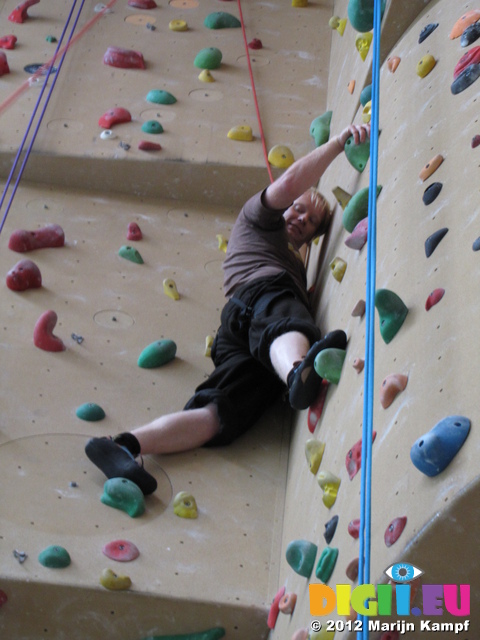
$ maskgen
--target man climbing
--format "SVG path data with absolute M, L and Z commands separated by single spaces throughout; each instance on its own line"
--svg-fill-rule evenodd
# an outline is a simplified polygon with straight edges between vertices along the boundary
M 146 495 L 156 491 L 157 481 L 135 460 L 139 455 L 176 453 L 204 446 L 227 445 L 251 427 L 268 407 L 287 389 L 289 402 L 294 409 L 306 409 L 317 398 L 321 381 L 313 366 L 316 355 L 325 348 L 346 348 L 346 334 L 339 329 L 323 337 L 312 316 L 306 288 L 306 273 L 299 249 L 327 231 L 331 216 L 328 204 L 315 186 L 332 161 L 343 151 L 346 140 L 353 135 L 355 145 L 364 142 L 369 136 L 369 125 L 350 125 L 338 135 L 294 163 L 275 181 L 264 190 L 249 199 L 242 209 L 232 230 L 224 263 L 224 289 L 228 300 L 221 313 L 221 323 L 211 351 L 215 367 L 208 379 L 198 386 L 194 394 L 181 411 L 159 417 L 147 424 L 111 438 L 91 438 L 84 449 L 88 457 L 108 478 L 125 477 L 136 483 Z

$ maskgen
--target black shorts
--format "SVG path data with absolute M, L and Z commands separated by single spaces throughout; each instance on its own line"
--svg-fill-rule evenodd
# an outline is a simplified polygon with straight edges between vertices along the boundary
M 258 420 L 265 410 L 280 397 L 285 386 L 272 367 L 269 354 L 271 344 L 279 336 L 290 331 L 298 331 L 304 334 L 312 344 L 321 338 L 321 334 L 307 306 L 297 293 L 295 285 L 287 274 L 283 273 L 272 277 L 255 280 L 239 288 L 222 310 L 220 327 L 213 344 L 211 354 L 215 369 L 206 381 L 198 386 L 193 397 L 184 405 L 186 410 L 203 407 L 213 402 L 216 406 L 220 420 L 220 432 L 206 445 L 215 446 L 228 444 L 245 432 Z

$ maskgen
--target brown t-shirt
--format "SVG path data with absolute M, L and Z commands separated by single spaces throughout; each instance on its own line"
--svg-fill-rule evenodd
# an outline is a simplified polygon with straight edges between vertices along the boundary
M 240 212 L 231 233 L 228 243 L 226 257 L 223 264 L 224 276 L 224 292 L 227 297 L 231 297 L 237 288 L 252 280 L 277 274 L 285 270 L 290 275 L 297 287 L 300 295 L 308 305 L 308 299 L 306 291 L 306 273 L 302 258 L 290 243 L 286 230 L 283 216 L 284 210 L 273 210 L 266 207 L 262 201 L 263 191 L 249 199 Z

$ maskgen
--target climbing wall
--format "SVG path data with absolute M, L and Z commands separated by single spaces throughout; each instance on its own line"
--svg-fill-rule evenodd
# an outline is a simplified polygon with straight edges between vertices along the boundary
M 449 38 L 458 18 L 477 7 L 473 2 L 392 3 L 387 9 L 382 24 L 380 91 L 379 183 L 376 289 L 386 289 L 397 295 L 409 311 L 387 343 L 381 335 L 379 312 L 375 310 L 375 370 L 373 407 L 372 484 L 371 584 L 388 583 L 384 571 L 396 563 L 408 563 L 422 570 L 421 584 L 471 584 L 470 629 L 455 636 L 467 639 L 477 637 L 480 623 L 475 605 L 479 592 L 479 557 L 474 545 L 478 528 L 478 410 L 476 394 L 476 361 L 478 357 L 477 289 L 480 198 L 479 186 L 479 85 L 474 83 L 455 95 L 451 90 L 455 69 L 461 57 L 478 47 L 478 41 L 462 46 L 460 38 Z M 367 246 L 362 243 L 351 249 L 345 242 L 355 236 L 344 227 L 344 208 L 337 202 L 333 227 L 323 246 L 316 248 L 310 257 L 310 275 L 318 301 L 317 319 L 325 331 L 343 327 L 348 335 L 347 351 L 338 383 L 329 383 L 324 410 L 317 424 L 314 412 L 306 412 L 296 420 L 289 463 L 281 576 L 278 588 L 285 604 L 298 597 L 293 615 L 279 614 L 272 638 L 291 638 L 315 620 L 323 621 L 323 631 L 315 637 L 327 638 L 325 619 L 338 620 L 335 638 L 356 637 L 349 630 L 345 617 L 333 613 L 323 618 L 310 615 L 308 584 L 326 582 L 333 590 L 337 584 L 357 585 L 354 568 L 359 556 L 359 540 L 355 538 L 354 521 L 360 517 L 361 476 L 357 456 L 362 433 L 364 391 L 365 319 L 356 303 L 365 299 Z M 332 128 L 335 132 L 349 118 L 360 124 L 364 107 L 359 101 L 362 89 L 371 82 L 371 50 L 363 62 L 354 44 L 360 34 L 348 22 L 343 35 L 333 37 L 327 108 L 333 111 Z M 321 182 L 322 190 L 336 202 L 332 190 L 339 186 L 351 197 L 369 185 L 368 169 L 359 174 L 345 158 L 340 158 Z M 433 427 L 443 449 L 454 458 L 442 472 L 430 477 L 413 465 L 410 454 L 415 442 L 431 448 Z M 300 540 L 317 546 L 310 579 L 298 574 L 298 556 L 291 567 L 285 555 Z M 442 441 L 448 429 L 435 426 L 454 415 L 471 422 L 469 435 L 457 454 L 454 443 Z M 446 612 L 442 616 L 414 615 L 399 617 L 405 622 L 413 622 L 416 630 L 405 637 L 419 637 L 422 619 L 445 624 L 465 621 Z M 311 439 L 326 444 L 319 470 L 312 474 L 306 454 L 312 450 Z M 369 634 L 383 640 L 401 637 L 394 625 Z M 347 18 L 348 2 L 335 2 L 334 14 Z M 326 474 L 334 474 L 333 494 L 322 490 Z M 427 608 L 419 588 L 410 607 Z M 428 25 L 438 25 L 421 43 L 419 37 Z M 388 625 L 397 620 L 394 603 L 391 617 L 379 618 Z M 337 280 L 339 259 L 347 265 L 343 277 Z M 456 417 L 449 429 L 462 430 L 462 420 Z M 452 631 L 435 631 L 435 637 L 452 638 Z M 426 75 L 421 66 L 434 65 Z M 398 66 L 393 71 L 389 68 L 396 57 Z

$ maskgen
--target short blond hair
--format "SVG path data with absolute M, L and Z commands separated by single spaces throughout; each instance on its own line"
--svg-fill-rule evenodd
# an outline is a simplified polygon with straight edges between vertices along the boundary
M 315 187 L 310 187 L 307 192 L 310 195 L 311 201 L 317 208 L 321 208 L 322 216 L 322 220 L 316 232 L 314 237 L 318 237 L 325 234 L 329 226 L 331 219 L 332 215 L 332 211 L 328 202 L 321 192 Z

